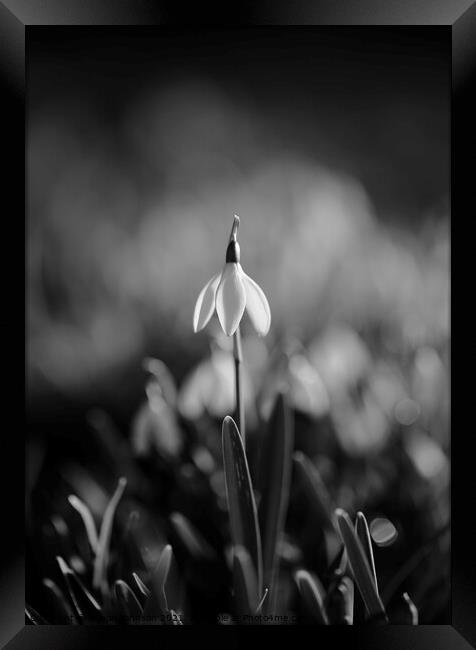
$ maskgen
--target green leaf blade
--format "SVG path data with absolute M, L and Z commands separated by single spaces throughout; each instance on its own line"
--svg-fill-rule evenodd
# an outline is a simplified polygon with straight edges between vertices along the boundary
M 263 543 L 263 572 L 264 584 L 270 591 L 266 605 L 266 611 L 270 613 L 274 608 L 276 596 L 276 586 L 277 574 L 279 569 L 277 549 L 284 527 L 289 499 L 294 438 L 293 424 L 284 393 L 280 393 L 277 398 L 269 421 L 265 438 L 262 447 L 262 460 L 260 468 L 261 488 L 261 498 L 259 510 L 259 522 Z
M 378 587 L 377 577 L 374 558 L 370 533 L 365 515 L 359 511 L 356 517 L 355 530 L 356 534 L 360 541 L 364 550 L 375 584 L 377 591 Z
M 71 601 L 74 606 L 77 616 L 81 623 L 96 622 L 103 623 L 105 619 L 100 605 L 95 598 L 61 556 L 56 557 L 60 570 L 64 577 L 66 585 Z
M 315 512 L 320 523 L 329 530 L 336 533 L 338 532 L 333 515 L 334 508 L 332 500 L 324 483 L 317 469 L 312 462 L 304 453 L 298 451 L 293 454 L 294 465 L 298 476 L 301 481 L 310 501 L 311 506 Z
M 129 621 L 140 619 L 143 613 L 143 609 L 136 596 L 132 590 L 126 582 L 122 580 L 117 580 L 114 584 L 114 590 L 116 599 L 123 614 Z
M 306 609 L 318 625 L 328 625 L 329 622 L 324 603 L 325 595 L 322 585 L 306 570 L 300 569 L 293 575 Z
M 101 525 L 99 537 L 97 544 L 97 551 L 94 564 L 93 583 L 94 588 L 101 589 L 103 593 L 107 592 L 107 567 L 109 551 L 109 547 L 115 512 L 123 494 L 127 484 L 127 480 L 122 476 L 118 482 L 116 489 L 106 508 Z
M 341 536 L 346 548 L 348 558 L 357 587 L 358 587 L 370 618 L 383 621 L 388 622 L 385 610 L 377 590 L 367 559 L 365 552 L 355 532 L 349 516 L 343 509 L 337 508 L 335 512 Z
M 158 617 L 159 619 L 169 611 L 169 606 L 166 587 L 174 556 L 172 546 L 167 543 L 163 548 L 157 564 L 152 576 L 152 591 L 146 589 L 149 593 L 144 609 L 144 615 L 151 617 Z M 138 584 L 143 584 L 141 580 Z
M 240 546 L 233 549 L 233 573 L 234 595 L 236 611 L 239 617 L 251 616 L 255 615 L 258 608 L 258 589 L 256 573 L 253 564 L 252 560 L 247 550 Z
M 262 593 L 262 563 L 261 544 L 257 511 L 248 465 L 241 437 L 234 420 L 228 416 L 223 420 L 222 433 L 223 459 L 228 507 L 232 541 L 235 547 L 243 546 L 252 558 L 257 575 L 258 587 L 258 594 Z

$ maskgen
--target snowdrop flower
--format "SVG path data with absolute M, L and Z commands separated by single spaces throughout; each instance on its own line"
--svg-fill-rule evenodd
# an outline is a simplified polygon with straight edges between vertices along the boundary
M 159 359 L 147 358 L 144 362 L 144 368 L 152 375 L 152 379 L 147 382 L 146 389 L 147 399 L 142 405 L 135 417 L 132 426 L 132 447 L 137 456 L 147 456 L 153 448 L 162 456 L 168 457 L 177 457 L 183 447 L 183 436 L 177 421 L 175 409 L 177 398 L 177 392 L 173 378 L 167 366 Z
M 244 272 L 240 264 L 240 248 L 236 238 L 239 225 L 239 217 L 235 215 L 232 231 L 226 253 L 226 260 L 223 270 L 211 278 L 199 294 L 194 310 L 193 325 L 195 333 L 202 330 L 208 323 L 215 309 L 222 328 L 226 335 L 231 336 L 236 332 L 246 308 L 252 322 L 259 335 L 263 336 L 268 333 L 271 321 L 271 315 L 269 305 L 266 297 L 259 285 Z
M 202 361 L 186 378 L 180 389 L 178 400 L 178 408 L 181 415 L 188 419 L 193 420 L 197 419 L 205 413 L 209 413 L 213 418 L 222 418 L 234 410 L 235 402 L 235 392 L 233 364 L 230 363 L 230 357 L 231 349 L 224 349 L 213 341 L 210 357 Z M 243 365 L 242 387 L 243 391 L 243 401 L 248 414 L 253 407 L 254 392 L 252 376 Z
M 322 418 L 328 414 L 330 407 L 330 401 L 327 389 L 320 375 L 308 359 L 306 352 L 298 340 L 288 339 L 272 360 L 267 369 L 266 375 L 261 382 L 262 387 L 260 399 L 261 403 L 260 408 L 263 418 L 268 419 L 276 399 L 276 395 L 278 391 L 286 392 L 289 397 L 289 401 L 293 408 L 306 414 L 313 418 Z

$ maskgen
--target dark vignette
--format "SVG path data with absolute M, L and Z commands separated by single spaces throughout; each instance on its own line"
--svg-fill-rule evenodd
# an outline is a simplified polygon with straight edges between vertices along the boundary
M 9 127 L 6 131 L 7 137 L 4 141 L 4 158 L 9 161 L 11 179 L 4 189 L 5 205 L 13 206 L 17 203 L 15 214 L 20 211 L 22 179 L 23 155 L 17 143 L 23 139 L 23 130 L 20 124 L 24 106 L 23 69 L 23 26 L 2 7 L 0 24 L 7 37 L 0 39 L 2 61 L 8 62 L 1 67 L 2 80 L 3 114 Z M 453 207 L 457 213 L 465 209 L 465 200 L 471 200 L 471 167 L 463 164 L 470 161 L 474 150 L 474 131 L 471 137 L 463 137 L 475 114 L 473 93 L 475 52 L 468 52 L 461 42 L 470 43 L 476 22 L 474 6 L 470 15 L 466 16 L 453 29 L 455 75 L 459 74 L 460 64 L 466 71 L 463 82 L 454 85 L 455 110 L 453 115 L 456 159 L 453 170 L 453 184 L 455 192 Z M 465 615 L 471 613 L 470 602 L 463 603 L 469 592 L 474 598 L 474 567 L 472 575 L 467 564 L 463 566 L 464 553 L 469 551 L 468 557 L 472 557 L 469 538 L 465 540 L 464 521 L 453 525 L 456 532 L 453 541 L 454 592 L 453 613 L 455 626 L 463 631 L 470 638 L 474 638 L 475 626 Z M 15 557 L 21 558 L 17 553 L 22 547 L 21 525 L 22 517 L 22 470 L 18 471 L 23 465 L 21 460 L 16 476 L 20 489 L 15 491 L 9 490 L 8 499 L 4 499 L 4 519 L 12 522 L 12 534 L 9 539 L 3 540 L 6 550 L 2 563 L 2 586 L 8 585 L 4 579 L 4 570 L 13 566 Z M 436 636 L 444 645 L 432 645 L 428 638 L 428 647 L 469 647 L 463 642 L 458 643 L 451 630 L 446 627 L 440 630 L 434 630 Z M 463 494 L 469 490 L 470 472 L 453 472 L 453 505 L 458 493 Z M 21 437 L 13 438 L 15 445 L 14 454 L 18 459 L 23 459 Z M 453 448 L 460 469 L 464 471 L 464 451 Z M 48 637 L 47 647 L 65 647 L 58 638 Z M 24 642 L 14 641 L 8 647 L 33 647 L 32 640 Z M 35 630 L 38 634 L 35 638 L 38 647 L 39 633 L 49 634 L 51 630 Z M 83 647 L 84 639 L 75 645 L 68 643 L 68 647 Z M 10 292 L 5 301 L 10 301 L 13 287 L 4 286 Z M 11 601 L 15 595 L 7 589 L 6 597 Z M 7 462 L 11 465 L 12 448 L 10 445 Z M 25 628 L 25 637 L 33 633 L 33 628 Z M 1 479 L 7 481 L 7 473 L 3 472 Z M 401 629 L 402 640 L 407 631 Z M 426 630 L 411 630 L 423 634 Z M 398 647 L 387 642 L 386 647 Z M 24 619 L 21 612 L 17 619 Z M 367 648 L 378 647 L 366 644 Z M 460 538 L 456 545 L 456 535 Z M 459 552 L 461 561 L 457 561 Z M 17 214 L 19 224 L 21 217 Z M 3 257 L 4 264 L 8 258 Z M 458 172 L 458 183 L 455 177 Z M 2 632 L 6 631 L 2 624 Z M 456 261 L 453 269 L 457 268 Z

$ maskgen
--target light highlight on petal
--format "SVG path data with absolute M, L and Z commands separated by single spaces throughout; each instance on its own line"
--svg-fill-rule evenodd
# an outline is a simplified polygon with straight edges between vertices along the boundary
M 220 323 L 225 333 L 229 336 L 234 334 L 241 320 L 246 304 L 246 297 L 242 279 L 242 271 L 236 263 L 227 263 L 221 276 L 221 280 L 216 293 L 216 309 Z
M 200 292 L 195 305 L 193 319 L 193 327 L 195 333 L 203 329 L 209 321 L 213 313 L 215 306 L 215 298 L 219 281 L 220 283 L 221 273 L 218 273 L 210 279 Z
M 269 330 L 271 322 L 271 314 L 269 304 L 263 291 L 256 282 L 241 270 L 241 274 L 246 295 L 246 308 L 253 324 L 258 333 L 262 336 L 266 335 Z

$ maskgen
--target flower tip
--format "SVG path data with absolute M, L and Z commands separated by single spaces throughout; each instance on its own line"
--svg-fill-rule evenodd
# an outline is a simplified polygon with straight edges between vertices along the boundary
M 234 217 L 232 228 L 230 235 L 230 241 L 236 241 L 238 229 L 240 224 L 240 220 L 239 216 L 235 214 Z

